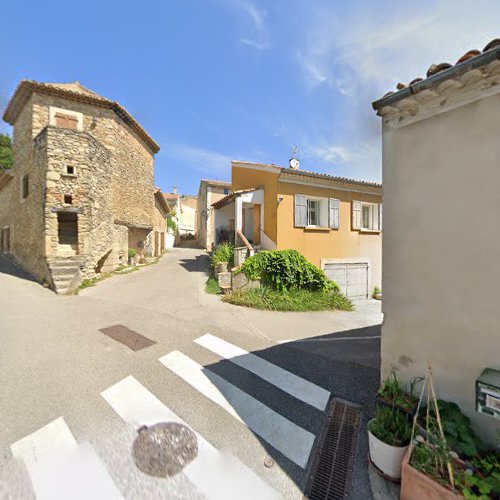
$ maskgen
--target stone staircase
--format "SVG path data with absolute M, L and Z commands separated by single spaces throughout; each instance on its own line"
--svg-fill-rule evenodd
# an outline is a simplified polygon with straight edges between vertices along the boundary
M 76 255 L 72 256 L 59 256 L 48 260 L 47 262 L 51 276 L 54 291 L 59 294 L 63 294 L 71 292 L 80 285 L 81 281 L 80 267 L 84 265 L 86 260 L 86 256 Z

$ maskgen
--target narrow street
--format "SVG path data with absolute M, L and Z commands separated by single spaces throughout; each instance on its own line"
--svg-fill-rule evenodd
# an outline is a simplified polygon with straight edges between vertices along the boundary
M 156 264 L 125 276 L 116 276 L 80 292 L 79 296 L 59 296 L 18 274 L 13 266 L 0 260 L 0 468 L 0 498 L 88 498 L 91 491 L 94 498 L 301 498 L 324 423 L 329 400 L 334 396 L 362 405 L 363 411 L 351 498 L 371 498 L 367 475 L 367 446 L 364 426 L 372 410 L 373 397 L 379 382 L 380 302 L 361 301 L 354 312 L 286 313 L 266 312 L 234 307 L 203 291 L 209 259 L 205 251 L 177 247 Z M 197 434 L 198 456 L 173 478 L 161 479 L 144 474 L 135 466 L 131 449 L 139 427 L 163 421 L 177 421 Z M 121 324 L 155 343 L 137 352 L 99 330 Z M 60 497 L 48 496 L 50 478 L 60 478 L 63 492 Z

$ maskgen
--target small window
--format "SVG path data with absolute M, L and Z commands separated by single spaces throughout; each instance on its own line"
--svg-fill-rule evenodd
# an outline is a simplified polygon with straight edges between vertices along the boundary
M 77 130 L 78 126 L 78 119 L 75 115 L 65 114 L 58 112 L 55 115 L 55 122 L 57 127 L 70 129 Z
M 74 166 L 66 165 L 66 174 L 71 175 L 75 175 L 75 168 Z
M 373 206 L 369 205 L 363 205 L 362 208 L 362 227 L 368 229 L 372 229 L 372 214 Z
M 65 194 L 64 197 L 64 203 L 67 204 L 71 205 L 72 203 L 72 195 L 70 194 Z
M 308 214 L 308 226 L 319 226 L 319 203 L 321 203 L 317 200 L 307 200 Z
M 27 174 L 26 174 L 22 177 L 21 184 L 21 193 L 22 199 L 26 199 L 28 197 L 29 193 L 29 178 Z
M 228 188 L 224 188 L 223 193 L 224 195 L 228 195 L 229 194 L 229 190 Z

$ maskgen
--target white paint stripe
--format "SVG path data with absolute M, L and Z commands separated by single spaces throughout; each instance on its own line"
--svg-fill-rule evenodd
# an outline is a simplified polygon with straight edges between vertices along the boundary
M 211 334 L 207 334 L 195 340 L 198 344 L 239 366 L 244 368 L 277 387 L 300 400 L 309 404 L 320 410 L 324 410 L 328 402 L 330 396 L 330 392 L 288 371 Z
M 185 467 L 183 472 L 198 489 L 203 494 L 209 498 L 228 500 L 239 498 L 250 500 L 254 498 L 271 499 L 279 498 L 278 493 L 265 483 L 252 471 L 230 454 L 217 451 L 213 446 L 200 435 L 196 433 L 198 441 L 198 455 L 196 459 Z M 186 425 L 184 421 L 173 412 L 133 377 L 129 376 L 101 393 L 103 397 L 124 421 L 136 427 L 153 424 L 162 421 L 171 421 Z
M 206 369 L 180 352 L 174 351 L 162 357 L 159 361 L 204 395 L 216 403 L 244 424 L 291 460 L 303 468 L 306 467 L 314 440 L 314 435 L 279 414 L 214 373 Z
M 32 481 L 37 500 L 97 499 L 124 499 L 93 448 L 87 444 L 78 445 L 64 419 L 60 417 L 40 429 L 11 445 L 11 450 L 15 458 L 23 460 Z

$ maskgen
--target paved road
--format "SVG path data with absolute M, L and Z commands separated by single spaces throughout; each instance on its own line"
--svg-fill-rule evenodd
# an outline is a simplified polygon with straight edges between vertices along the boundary
M 355 313 L 265 313 L 229 305 L 203 291 L 208 256 L 195 249 L 176 249 L 157 264 L 126 276 L 114 277 L 82 292 L 79 296 L 59 297 L 23 276 L 16 276 L 15 268 L 0 261 L 0 454 L 0 498 L 55 498 L 243 498 L 247 492 L 249 498 L 300 498 L 325 416 L 326 400 L 332 395 L 364 405 L 364 422 L 372 410 L 373 395 L 378 383 L 379 329 L 381 318 L 378 303 L 370 301 L 358 304 Z M 138 427 L 163 420 L 178 420 L 198 434 L 198 458 L 181 473 L 167 480 L 154 478 L 137 471 L 130 452 Z M 157 343 L 136 352 L 98 331 L 120 323 Z M 366 438 L 361 432 L 352 498 L 370 497 L 366 473 Z M 266 469 L 263 461 L 270 456 L 275 465 Z M 61 491 L 58 497 L 49 488 L 56 483 Z

